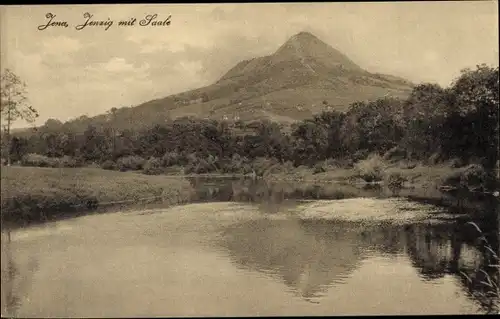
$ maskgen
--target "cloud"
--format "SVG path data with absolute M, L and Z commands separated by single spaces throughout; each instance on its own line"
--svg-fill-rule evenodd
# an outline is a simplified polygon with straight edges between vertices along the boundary
M 199 80 L 199 74 L 203 67 L 202 62 L 200 61 L 180 61 L 177 66 L 176 69 L 183 77 L 186 77 L 194 80 L 195 82 L 198 77 Z
M 83 114 L 95 115 L 122 105 L 132 105 L 212 83 L 241 60 L 271 54 L 292 35 L 303 30 L 308 30 L 349 57 L 366 70 L 403 76 L 413 81 L 431 81 L 446 85 L 458 74 L 461 68 L 481 63 L 498 63 L 498 9 L 494 2 L 443 2 L 425 3 L 331 3 L 289 4 L 269 3 L 186 5 L 121 5 L 61 6 L 10 6 L 0 8 L 1 57 L 2 67 L 9 67 L 27 82 L 29 95 L 41 115 L 41 124 L 49 117 L 65 119 Z M 91 12 L 96 19 L 111 19 L 117 21 L 134 17 L 139 20 L 148 14 L 157 13 L 159 21 L 171 14 L 170 27 L 118 27 L 116 23 L 107 32 L 97 27 L 77 32 L 74 28 L 51 28 L 41 32 L 36 27 L 43 23 L 46 12 L 53 12 L 57 17 L 71 22 L 73 26 L 83 22 L 83 12 Z
M 50 69 L 43 62 L 43 58 L 41 54 L 25 54 L 21 52 L 17 52 L 17 58 L 13 60 L 12 67 L 19 76 L 30 86 L 37 86 L 44 83 L 49 75 L 50 78 Z
M 127 63 L 125 59 L 123 58 L 115 57 L 111 59 L 108 62 L 103 65 L 104 70 L 107 71 L 116 73 L 119 72 L 133 72 L 135 69 L 132 64 Z
M 166 51 L 174 53 L 181 52 L 185 51 L 186 45 L 185 43 L 181 43 L 177 42 L 178 43 L 147 43 L 142 45 L 140 51 L 140 53 L 145 53 L 145 54 L 158 52 L 162 52 Z
M 60 56 L 73 52 L 80 50 L 82 46 L 80 42 L 76 39 L 65 36 L 58 36 L 56 37 L 43 39 L 41 52 L 44 54 L 52 54 Z

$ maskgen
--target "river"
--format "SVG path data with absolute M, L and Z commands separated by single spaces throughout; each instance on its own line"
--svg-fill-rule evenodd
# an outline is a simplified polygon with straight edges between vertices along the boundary
M 171 207 L 155 206 L 84 216 L 13 231 L 9 243 L 2 237 L 2 315 L 26 317 L 107 317 L 196 316 L 332 315 L 411 314 L 460 314 L 483 313 L 499 305 L 489 287 L 481 283 L 487 276 L 498 284 L 498 277 L 489 265 L 492 257 L 474 226 L 458 216 L 456 210 L 400 198 L 382 196 L 375 190 L 354 191 L 333 185 L 307 188 L 292 185 L 278 186 L 249 180 L 197 179 L 192 182 L 198 192 L 188 204 Z M 489 247 L 498 252 L 498 223 L 481 218 L 475 222 L 483 231 Z

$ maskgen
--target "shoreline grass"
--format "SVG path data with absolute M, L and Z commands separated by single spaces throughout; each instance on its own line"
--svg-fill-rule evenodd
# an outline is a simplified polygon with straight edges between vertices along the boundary
M 73 212 L 92 211 L 104 205 L 117 205 L 127 202 L 152 202 L 160 200 L 169 205 L 188 201 L 193 191 L 191 184 L 185 178 L 165 178 L 165 176 L 155 176 L 126 172 L 107 171 L 95 168 L 55 168 L 21 167 L 11 166 L 1 168 L 1 196 L 2 228 L 7 225 L 11 227 L 61 218 Z
M 356 194 L 361 192 L 363 187 L 377 187 L 384 188 L 386 193 L 410 198 L 440 202 L 446 197 L 439 187 L 448 183 L 460 186 L 470 167 L 453 167 L 445 164 L 430 166 L 420 164 L 407 166 L 397 162 L 390 163 L 377 158 L 372 158 L 353 167 L 327 167 L 320 170 L 303 166 L 297 167 L 279 164 L 271 166 L 258 175 L 209 173 L 199 174 L 182 174 L 178 169 L 172 174 L 147 175 L 140 171 L 131 171 L 123 172 L 98 168 L 54 168 L 11 166 L 1 168 L 1 197 L 2 225 L 21 225 L 65 218 L 76 212 L 88 213 L 102 207 L 129 206 L 143 202 L 162 202 L 168 205 L 187 202 L 195 191 L 186 178 L 239 178 L 250 177 L 272 182 L 301 183 L 307 194 L 307 184 L 332 184 L 329 188 L 340 188 L 342 184 L 349 187 L 348 194 Z
M 324 183 L 343 183 L 367 185 L 385 185 L 390 183 L 390 177 L 397 175 L 401 176 L 401 189 L 407 189 L 436 190 L 445 185 L 452 187 L 467 186 L 476 187 L 485 181 L 465 181 L 461 180 L 462 175 L 466 175 L 473 165 L 461 167 L 451 167 L 445 164 L 437 165 L 416 165 L 409 168 L 405 167 L 399 163 L 384 163 L 382 168 L 378 169 L 378 178 L 364 178 L 363 173 L 360 173 L 358 169 L 354 168 L 334 167 L 326 169 L 321 172 L 316 172 L 314 168 L 300 167 L 285 172 L 269 173 L 264 177 L 269 180 L 279 180 Z

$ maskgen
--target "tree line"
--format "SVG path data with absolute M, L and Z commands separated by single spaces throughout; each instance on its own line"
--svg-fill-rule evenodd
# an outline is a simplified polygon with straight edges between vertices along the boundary
M 83 134 L 78 134 L 62 127 L 54 120 L 50 120 L 27 137 L 3 135 L 2 158 L 10 157 L 13 162 L 28 162 L 35 156 L 51 158 L 71 158 L 70 165 L 82 165 L 93 163 L 110 168 L 125 169 L 129 166 L 142 168 L 146 165 L 164 167 L 176 165 L 191 166 L 194 172 L 227 171 L 230 166 L 239 166 L 235 170 L 246 170 L 253 161 L 266 159 L 279 163 L 291 162 L 294 166 L 304 165 L 311 166 L 326 160 L 334 160 L 345 165 L 350 165 L 374 153 L 387 157 L 435 163 L 452 159 L 465 163 L 478 163 L 489 169 L 493 169 L 498 159 L 499 122 L 499 69 L 479 64 L 475 69 L 462 70 L 460 76 L 448 87 L 444 88 L 436 84 L 425 83 L 415 86 L 407 99 L 385 98 L 351 104 L 346 112 L 326 111 L 287 127 L 275 122 L 264 120 L 249 123 L 190 118 L 179 118 L 141 130 L 118 130 L 113 128 L 112 111 L 107 125 L 89 125 Z

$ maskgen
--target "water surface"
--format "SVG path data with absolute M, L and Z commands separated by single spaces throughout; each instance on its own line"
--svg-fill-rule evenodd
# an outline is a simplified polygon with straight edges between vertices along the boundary
M 189 204 L 173 207 L 160 207 L 86 216 L 12 232 L 10 245 L 2 238 L 2 313 L 25 317 L 221 316 L 381 314 L 442 314 L 485 313 L 496 302 L 484 285 L 485 273 L 498 282 L 498 277 L 488 265 L 492 256 L 474 228 L 463 220 L 456 221 L 454 210 L 397 198 L 386 198 L 377 190 L 360 190 L 337 186 L 272 185 L 250 181 L 226 180 L 193 180 L 198 193 Z M 498 225 L 483 218 L 481 226 L 490 245 L 498 252 Z

